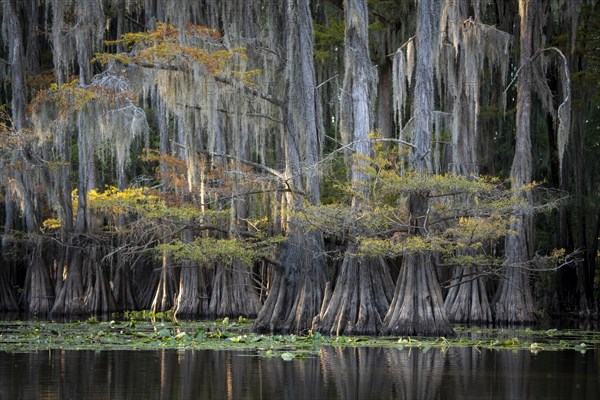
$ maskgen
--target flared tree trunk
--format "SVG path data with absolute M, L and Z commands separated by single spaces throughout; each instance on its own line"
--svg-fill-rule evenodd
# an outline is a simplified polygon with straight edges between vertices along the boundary
M 69 316 L 79 316 L 86 315 L 88 312 L 85 302 L 85 296 L 83 284 L 83 265 L 84 261 L 83 250 L 76 241 L 74 245 L 71 258 L 66 266 L 66 278 L 63 283 L 61 290 L 57 295 L 56 300 L 53 306 L 50 314 L 54 317 Z M 62 280 L 62 277 L 57 278 Z
M 99 258 L 97 254 L 98 249 L 92 245 L 87 252 L 87 256 L 84 262 L 87 279 L 86 280 L 86 287 L 85 302 L 88 312 L 94 315 L 106 315 L 116 311 L 116 303 L 112 292 L 108 275 L 98 260 Z
M 24 307 L 22 307 L 28 316 L 43 317 L 49 315 L 55 300 L 54 292 L 48 269 L 42 255 L 42 239 L 36 236 L 32 241 L 30 245 L 28 268 L 25 279 L 24 289 L 21 301 Z
M 19 310 L 16 296 L 14 291 L 11 285 L 12 280 L 10 276 L 9 269 L 9 264 L 2 258 L 0 261 L 0 313 L 7 312 L 14 312 Z
M 279 263 L 285 267 L 274 267 L 271 286 L 266 300 L 256 319 L 253 329 L 258 332 L 304 333 L 311 328 L 312 320 L 321 306 L 323 295 L 323 289 L 326 280 L 323 256 L 321 252 L 322 247 L 318 240 L 322 239 L 318 233 L 311 232 L 301 235 L 296 227 L 290 226 L 287 236 L 287 240 L 282 250 L 283 254 Z
M 535 322 L 535 311 L 528 272 L 520 263 L 529 259 L 528 246 L 526 242 L 527 230 L 532 228 L 526 226 L 528 217 L 524 216 L 520 216 L 512 223 L 510 228 L 512 232 L 506 239 L 505 252 L 508 265 L 507 265 L 498 289 L 496 302 L 494 306 L 495 316 L 496 323 L 513 325 L 516 324 L 525 324 Z
M 134 288 L 133 290 L 132 274 L 131 267 L 124 262 L 122 256 L 118 254 L 117 259 L 117 267 L 116 267 L 112 283 L 113 297 L 114 295 L 116 306 L 116 311 L 119 311 L 138 310 Z
M 328 334 L 338 335 L 351 334 L 379 334 L 382 324 L 382 318 L 389 304 L 391 297 L 392 282 L 388 267 L 383 259 L 357 255 L 357 246 L 351 242 L 346 251 L 339 275 L 330 297 L 327 292 L 321 312 L 314 320 L 313 329 Z M 346 0 L 344 4 L 345 27 L 344 80 L 341 103 L 341 121 L 340 125 L 342 138 L 353 143 L 354 154 L 368 158 L 371 154 L 369 135 L 369 83 L 372 81 L 368 45 L 368 14 L 366 0 Z M 355 189 L 360 191 L 367 179 L 362 165 L 365 161 L 357 157 L 352 164 L 351 173 L 352 184 Z M 361 207 L 359 196 L 354 196 L 352 206 L 358 214 Z
M 489 324 L 492 320 L 492 315 L 485 283 L 484 278 L 479 276 L 480 272 L 479 268 L 475 267 L 457 266 L 454 270 L 449 289 L 444 304 L 449 321 L 455 323 L 480 324 Z
M 320 179 L 316 167 L 320 156 L 319 133 L 313 51 L 312 19 L 308 0 L 287 0 L 285 15 L 285 41 L 287 56 L 285 75 L 286 80 L 287 102 L 283 105 L 284 123 L 283 129 L 285 160 L 285 176 L 294 193 L 286 193 L 286 206 L 298 212 L 303 206 L 297 192 L 305 192 L 311 204 L 318 204 L 320 200 Z M 323 238 L 317 232 L 302 232 L 286 211 L 288 219 L 284 222 L 287 226 L 287 243 L 283 246 L 280 263 L 284 268 L 276 267 L 273 272 L 271 286 L 266 300 L 256 319 L 253 330 L 260 332 L 291 332 L 302 333 L 310 329 L 313 317 L 319 312 L 326 279 Z M 303 157 L 305 165 L 301 165 L 301 153 Z
M 145 310 L 151 309 L 152 305 L 161 276 L 162 274 L 161 261 L 159 262 L 148 261 L 147 263 L 141 262 L 135 262 L 132 270 L 134 277 L 134 281 L 136 285 L 134 288 L 137 292 L 137 304 L 140 309 Z
M 527 272 L 522 267 L 530 258 L 530 252 L 532 229 L 531 216 L 524 215 L 516 209 L 510 232 L 505 242 L 505 252 L 507 265 L 496 296 L 496 302 L 494 307 L 496 322 L 500 323 L 517 324 L 529 323 L 535 320 L 533 299 Z M 538 0 L 519 0 L 520 30 L 520 71 L 517 83 L 516 139 L 515 153 L 511 170 L 511 184 L 517 196 L 524 196 L 517 192 L 532 181 L 532 171 L 531 135 L 530 130 L 532 101 L 531 97 L 532 83 L 532 70 L 531 61 L 533 41 L 533 28 L 536 15 L 539 11 Z
M 210 300 L 209 313 L 211 317 L 234 317 L 241 316 L 255 318 L 260 310 L 260 304 L 258 300 L 258 295 L 253 287 L 254 285 L 251 276 L 252 271 L 238 261 L 234 261 L 233 265 L 217 264 L 214 280 L 212 295 Z
M 159 280 L 155 290 L 150 308 L 154 313 L 170 311 L 175 302 L 175 296 L 178 285 L 177 286 L 178 281 L 172 261 L 171 255 L 164 251 L 162 258 Z
M 208 315 L 209 311 L 208 307 L 209 303 L 208 289 L 206 281 L 204 268 L 189 261 L 184 261 L 181 267 L 179 283 L 179 288 L 174 308 L 174 316 L 186 318 L 193 317 L 203 317 Z M 193 232 L 189 229 L 185 229 L 183 235 L 184 242 L 191 242 L 193 239 Z
M 378 335 L 381 331 L 383 318 L 389 306 L 393 291 L 393 282 L 386 262 L 381 258 L 352 255 L 357 249 L 352 246 L 347 249 L 335 287 L 331 292 L 327 286 L 323 310 L 314 320 L 314 330 L 330 335 Z
M 285 323 L 290 332 L 305 332 L 308 328 L 312 326 L 312 321 L 317 311 L 321 308 L 324 298 L 324 292 L 327 280 L 326 265 L 323 253 L 324 245 L 322 235 L 317 232 L 304 232 L 303 245 L 305 246 L 301 251 L 301 263 L 302 267 L 297 284 L 296 296 L 293 300 L 291 310 Z
M 180 273 L 179 288 L 174 309 L 174 313 L 175 317 L 184 318 L 189 318 L 194 317 L 196 318 L 209 316 L 209 297 L 204 268 L 187 261 L 182 264 Z
M 449 323 L 444 306 L 440 284 L 434 267 L 431 252 L 404 255 L 392 302 L 384 320 L 383 333 L 391 335 L 412 335 L 445 336 L 453 335 L 453 331 Z M 418 4 L 418 15 L 416 39 L 417 49 L 415 87 L 415 101 L 413 108 L 415 127 L 413 138 L 414 145 L 410 159 L 413 169 L 424 176 L 432 172 L 431 151 L 430 153 L 433 122 L 434 96 L 433 73 L 434 27 L 439 21 L 438 8 L 433 0 L 420 0 Z M 409 235 L 424 235 L 429 204 L 429 193 L 414 192 L 408 197 L 407 204 L 410 215 L 410 224 Z
M 11 286 L 12 278 L 13 262 L 9 260 L 7 256 L 11 248 L 11 242 L 9 239 L 9 235 L 11 235 L 14 225 L 14 216 L 16 205 L 8 195 L 4 193 L 5 199 L 4 197 L 5 212 L 4 235 L 1 240 L 0 267 L 0 312 L 10 312 L 19 310 L 16 294 Z
M 137 310 L 137 303 L 135 293 L 133 286 L 133 276 L 132 272 L 133 266 L 127 262 L 125 256 L 122 251 L 118 251 L 116 255 L 116 266 L 112 282 L 112 289 L 115 300 L 117 311 Z M 118 234 L 116 240 L 117 246 L 122 249 L 125 241 L 124 237 L 120 234 Z M 124 216 L 120 216 L 117 222 L 117 227 L 120 228 L 124 227 L 126 222 Z
M 454 334 L 447 318 L 443 303 L 442 295 L 432 258 L 429 253 L 423 254 L 410 254 L 404 255 L 393 299 L 388 312 L 384 320 L 384 334 L 391 335 L 422 336 L 450 336 Z

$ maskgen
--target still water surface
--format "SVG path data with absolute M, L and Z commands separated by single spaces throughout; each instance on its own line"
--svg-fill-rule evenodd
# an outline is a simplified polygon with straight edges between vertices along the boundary
M 581 353 L 575 351 L 541 352 L 535 355 L 527 351 L 501 351 L 467 348 L 455 348 L 444 351 L 434 348 L 427 351 L 412 349 L 323 347 L 318 354 L 306 359 L 285 361 L 279 357 L 264 357 L 252 352 L 199 350 L 119 351 L 83 351 L 49 350 L 30 353 L 0 353 L 0 399 L 62 399 L 322 399 L 600 399 L 600 362 L 598 350 Z

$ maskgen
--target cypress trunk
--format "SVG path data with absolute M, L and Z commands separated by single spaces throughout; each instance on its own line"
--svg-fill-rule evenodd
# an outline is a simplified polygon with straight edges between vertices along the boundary
M 530 258 L 530 254 L 532 231 L 532 216 L 524 215 L 519 210 L 515 210 L 514 221 L 511 225 L 511 232 L 505 242 L 505 253 L 507 260 L 507 265 L 496 296 L 497 300 L 494 307 L 496 322 L 512 324 L 529 323 L 535 321 L 533 299 L 527 272 L 522 268 Z M 531 97 L 532 85 L 532 68 L 531 61 L 533 41 L 533 28 L 538 8 L 538 0 L 519 0 L 520 30 L 520 65 L 521 69 L 517 83 L 517 104 L 515 153 L 511 170 L 511 184 L 516 196 L 526 196 L 527 201 L 531 200 L 528 195 L 518 192 L 525 186 L 531 183 L 532 173 L 531 134 L 530 130 L 532 101 Z
M 453 335 L 453 331 L 449 323 L 444 306 L 441 289 L 430 252 L 414 254 L 404 254 L 403 260 L 393 299 L 384 320 L 384 333 L 392 335 L 415 335 L 444 336 Z M 439 20 L 439 11 L 433 0 L 420 0 L 418 4 L 418 14 L 416 40 L 417 54 L 416 58 L 415 101 L 413 108 L 415 127 L 413 138 L 414 145 L 410 158 L 413 169 L 423 175 L 432 173 L 431 142 L 433 123 L 434 96 L 433 73 L 433 52 L 436 41 L 433 34 L 435 25 Z M 423 235 L 426 231 L 425 227 L 429 205 L 429 194 L 425 192 L 414 192 L 409 195 L 407 206 L 410 213 L 410 222 L 409 235 Z

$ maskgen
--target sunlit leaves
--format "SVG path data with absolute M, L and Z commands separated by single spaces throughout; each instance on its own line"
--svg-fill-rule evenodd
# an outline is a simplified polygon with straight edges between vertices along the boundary
M 100 53 L 96 55 L 95 60 L 104 63 L 108 63 L 114 60 L 126 65 L 133 63 L 154 65 L 160 68 L 199 65 L 203 65 L 210 74 L 215 75 L 223 73 L 227 70 L 236 71 L 235 65 L 229 65 L 237 59 L 245 59 L 245 48 L 226 49 L 220 46 L 221 35 L 217 30 L 198 25 L 187 24 L 183 31 L 168 23 L 158 23 L 156 29 L 143 32 L 126 33 L 119 40 L 106 42 L 107 45 L 123 44 L 129 50 L 129 54 L 120 54 Z M 257 70 L 250 72 L 239 72 L 242 76 L 241 82 L 250 81 L 252 76 L 261 72 Z
M 345 203 L 334 205 L 306 208 L 298 218 L 308 226 L 314 226 L 331 236 L 344 237 L 357 242 L 360 255 L 394 257 L 409 253 L 436 252 L 448 262 L 458 262 L 464 265 L 488 265 L 501 263 L 482 252 L 494 242 L 500 240 L 510 233 L 511 216 L 517 211 L 521 213 L 533 212 L 535 208 L 526 201 L 525 196 L 515 196 L 507 183 L 496 178 L 447 174 L 423 174 L 403 168 L 403 159 L 393 147 L 385 147 L 375 144 L 375 157 L 354 156 L 355 165 L 366 178 L 354 186 L 347 185 L 344 189 L 349 197 L 359 198 L 360 207 L 356 209 Z M 423 215 L 411 215 L 407 201 L 416 194 L 427 203 Z M 537 188 L 533 186 L 522 190 L 527 191 Z
M 60 220 L 56 218 L 48 218 L 42 222 L 42 230 L 47 231 L 54 230 L 59 228 L 63 225 L 62 224 Z
M 59 86 L 55 83 L 51 84 L 47 90 L 43 90 L 39 92 L 32 102 L 32 107 L 36 107 L 40 104 L 44 102 L 52 103 L 63 113 L 78 111 L 82 109 L 89 102 L 100 98 L 100 93 L 85 87 L 80 86 L 78 80 L 74 80 L 68 83 Z
M 160 204 L 159 198 L 148 188 L 127 188 L 123 190 L 118 190 L 115 186 L 110 186 L 101 192 L 95 189 L 90 190 L 87 195 L 88 206 L 95 211 L 118 215 L 123 215 L 131 213 L 149 212 Z
M 248 267 L 252 266 L 254 262 L 267 254 L 271 247 L 276 245 L 283 239 L 280 237 L 276 237 L 262 241 L 253 241 L 243 240 L 236 238 L 222 239 L 210 237 L 198 237 L 192 242 L 186 243 L 179 240 L 175 240 L 165 244 L 158 245 L 155 250 L 160 253 L 167 252 L 173 256 L 176 262 L 180 263 L 187 261 L 199 266 L 203 266 L 217 262 L 221 262 L 231 265 L 237 261 Z

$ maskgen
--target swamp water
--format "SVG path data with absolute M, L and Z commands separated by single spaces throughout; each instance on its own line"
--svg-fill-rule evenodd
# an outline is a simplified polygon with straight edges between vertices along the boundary
M 326 345 L 305 358 L 286 360 L 282 357 L 266 357 L 255 351 L 207 350 L 64 350 L 56 349 L 21 352 L 0 352 L 0 400 L 34 399 L 319 399 L 600 399 L 600 352 L 598 348 L 583 351 L 571 350 L 533 352 L 528 350 L 502 350 L 470 347 L 458 348 L 428 348 L 339 347 Z

